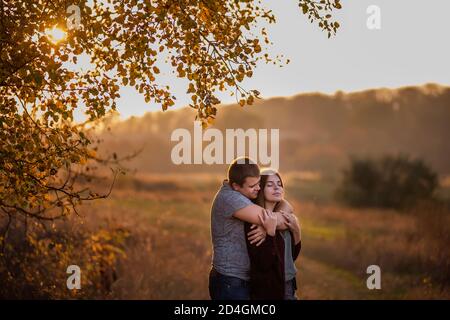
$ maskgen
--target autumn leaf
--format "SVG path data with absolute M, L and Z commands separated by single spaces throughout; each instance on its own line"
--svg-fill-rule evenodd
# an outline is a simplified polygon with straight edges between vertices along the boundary
M 0 72 L 1 76 L 0 113 L 0 168 L 0 200 L 2 207 L 19 215 L 38 216 L 35 208 L 31 212 L 29 201 L 45 202 L 48 207 L 57 205 L 46 200 L 49 194 L 67 198 L 58 209 L 63 213 L 73 212 L 75 206 L 84 198 L 75 187 L 75 179 L 65 183 L 64 175 L 72 176 L 72 168 L 87 168 L 92 161 L 101 161 L 93 150 L 88 131 L 117 107 L 121 86 L 129 86 L 141 94 L 147 103 L 158 103 L 163 111 L 175 106 L 176 95 L 156 78 L 161 68 L 187 80 L 186 91 L 191 99 L 191 107 L 196 110 L 196 117 L 206 126 L 210 125 L 218 115 L 219 91 L 223 91 L 236 98 L 238 105 L 253 104 L 259 93 L 244 88 L 245 79 L 253 76 L 258 60 L 283 65 L 281 58 L 271 56 L 263 43 L 271 44 L 265 25 L 276 22 L 272 9 L 253 1 L 216 0 L 200 1 L 145 1 L 127 0 L 111 2 L 99 1 L 80 2 L 79 6 L 82 19 L 80 29 L 64 30 L 64 41 L 51 41 L 44 31 L 62 23 L 54 21 L 67 16 L 67 1 L 2 1 L 1 20 L 2 34 L 7 35 L 7 40 L 1 40 Z M 298 0 L 299 16 L 304 15 L 310 21 L 317 23 L 327 36 L 334 35 L 340 26 L 332 17 L 333 10 L 342 8 L 339 0 L 330 1 L 327 7 L 322 1 Z M 87 122 L 82 125 L 73 122 L 73 113 L 79 111 L 86 113 Z M 81 55 L 89 58 L 91 67 L 82 69 L 77 63 Z M 56 191 L 51 186 L 62 186 Z M 38 212 L 45 215 L 48 211 Z

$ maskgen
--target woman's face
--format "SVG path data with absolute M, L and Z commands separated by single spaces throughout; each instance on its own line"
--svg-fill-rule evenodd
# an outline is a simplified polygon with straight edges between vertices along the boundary
M 269 175 L 267 179 L 264 189 L 264 197 L 266 201 L 273 202 L 278 202 L 282 200 L 284 196 L 284 190 L 281 182 L 278 176 L 276 175 Z

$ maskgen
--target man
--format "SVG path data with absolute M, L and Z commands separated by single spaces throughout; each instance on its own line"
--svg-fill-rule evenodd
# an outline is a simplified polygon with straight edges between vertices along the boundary
M 260 171 L 258 165 L 246 156 L 234 160 L 230 165 L 228 171 L 228 179 L 224 181 L 213 202 L 211 212 L 211 233 L 213 248 L 212 268 L 209 277 L 209 291 L 212 300 L 250 300 L 249 289 L 249 280 L 250 262 L 248 254 L 244 229 L 244 221 L 258 226 L 253 233 L 253 241 L 260 243 L 265 239 L 266 233 L 273 236 L 276 228 L 282 230 L 287 229 L 284 218 L 281 212 L 267 212 L 261 207 L 254 204 L 251 200 L 257 197 L 259 190 Z M 292 207 L 285 200 L 281 205 L 280 211 L 291 211 Z

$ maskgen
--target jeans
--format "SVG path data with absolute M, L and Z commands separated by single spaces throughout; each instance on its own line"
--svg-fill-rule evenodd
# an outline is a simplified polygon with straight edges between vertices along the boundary
M 236 277 L 227 276 L 219 273 L 215 270 L 211 269 L 209 277 L 209 290 L 210 296 L 212 300 L 250 300 L 250 295 L 249 286 L 249 282 Z
M 295 292 L 297 288 L 296 287 L 296 280 L 295 278 L 293 279 L 285 282 L 285 293 L 284 300 L 297 300 L 297 298 Z

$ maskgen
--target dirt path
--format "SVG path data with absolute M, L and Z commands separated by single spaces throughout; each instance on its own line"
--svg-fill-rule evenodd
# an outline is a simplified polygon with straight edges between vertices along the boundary
M 299 271 L 298 284 L 299 288 L 297 292 L 299 299 L 363 299 L 368 298 L 369 290 L 365 286 L 365 279 L 361 279 L 354 275 L 344 270 L 334 268 L 320 261 L 303 256 L 299 262 Z

